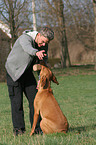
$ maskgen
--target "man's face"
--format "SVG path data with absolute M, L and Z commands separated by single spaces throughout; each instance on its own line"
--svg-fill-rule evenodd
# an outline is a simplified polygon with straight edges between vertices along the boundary
M 38 47 L 45 46 L 47 42 L 48 44 L 49 41 L 47 40 L 49 39 L 43 36 L 39 34 L 41 33 L 38 33 L 35 41 L 38 45 Z

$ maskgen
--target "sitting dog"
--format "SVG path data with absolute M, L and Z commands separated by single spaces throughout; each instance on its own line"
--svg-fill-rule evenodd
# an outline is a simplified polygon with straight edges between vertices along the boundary
M 41 65 L 40 77 L 40 81 L 38 91 L 34 100 L 34 117 L 32 129 L 30 135 L 30 136 L 34 134 L 34 132 L 37 122 L 39 114 L 40 113 L 42 119 L 40 123 L 40 126 L 44 134 L 54 133 L 59 132 L 57 133 L 61 132 L 66 133 L 68 130 L 68 123 L 66 118 L 62 112 L 54 96 L 53 97 L 53 93 L 50 85 L 51 81 L 52 81 L 58 85 L 59 84 L 56 78 L 49 68 L 47 66 Z

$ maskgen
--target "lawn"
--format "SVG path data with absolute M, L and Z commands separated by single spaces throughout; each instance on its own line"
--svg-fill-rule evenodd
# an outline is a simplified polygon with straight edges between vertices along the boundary
M 69 123 L 69 132 L 66 134 L 60 133 L 45 135 L 35 135 L 31 137 L 29 135 L 31 130 L 29 120 L 29 112 L 27 99 L 24 96 L 24 110 L 25 114 L 26 132 L 24 135 L 16 137 L 13 136 L 12 128 L 11 113 L 10 101 L 8 95 L 7 87 L 6 83 L 0 83 L 0 145 L 95 145 L 96 143 L 96 72 L 91 68 L 81 68 L 77 67 L 79 68 L 72 68 L 61 70 L 63 69 L 53 69 L 53 71 L 59 83 L 59 85 L 57 85 L 53 83 L 51 84 L 53 91 L 55 97 L 59 104 L 61 109 L 67 118 Z

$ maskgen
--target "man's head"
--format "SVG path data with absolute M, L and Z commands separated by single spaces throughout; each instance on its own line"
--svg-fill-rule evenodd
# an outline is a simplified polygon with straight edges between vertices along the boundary
M 41 29 L 37 35 L 35 41 L 38 45 L 38 47 L 45 46 L 47 42 L 48 44 L 53 38 L 54 40 L 54 33 L 51 28 L 47 27 L 45 27 L 41 28 Z

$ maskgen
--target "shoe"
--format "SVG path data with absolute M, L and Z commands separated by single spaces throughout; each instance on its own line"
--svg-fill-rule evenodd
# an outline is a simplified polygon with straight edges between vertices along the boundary
M 24 134 L 26 130 L 24 129 L 26 128 L 17 129 L 19 128 L 14 128 L 13 130 L 14 136 L 16 136 Z

